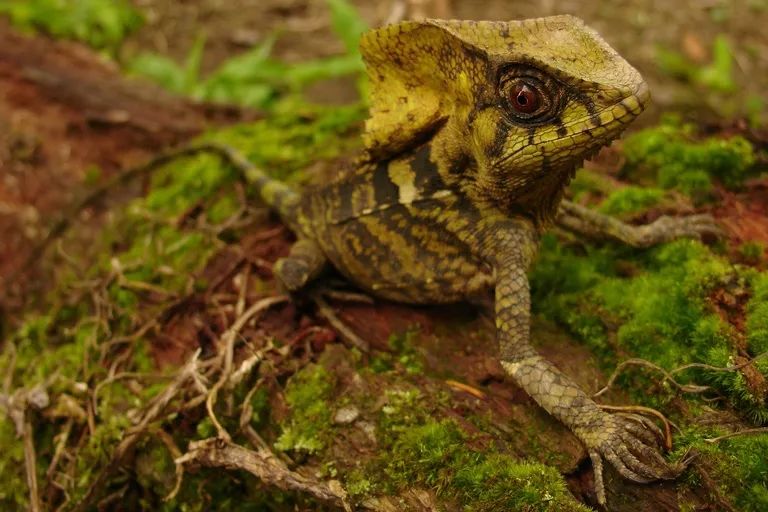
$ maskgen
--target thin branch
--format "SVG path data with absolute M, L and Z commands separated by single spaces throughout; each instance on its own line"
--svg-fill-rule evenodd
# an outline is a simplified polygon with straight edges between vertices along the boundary
M 214 424 L 220 438 L 230 441 L 231 437 L 218 420 L 213 409 L 217 399 L 218 392 L 227 382 L 232 374 L 232 370 L 234 353 L 234 344 L 240 332 L 253 317 L 262 311 L 274 305 L 288 300 L 288 296 L 276 296 L 263 299 L 254 304 L 240 316 L 224 334 L 221 339 L 223 350 L 220 357 L 223 357 L 223 368 L 218 380 L 209 391 L 206 400 L 206 409 L 211 420 Z
M 606 392 L 611 388 L 622 371 L 629 366 L 640 366 L 649 368 L 658 371 L 664 375 L 664 380 L 668 381 L 677 389 L 686 393 L 703 393 L 707 391 L 714 390 L 712 387 L 692 384 L 682 384 L 675 380 L 673 376 L 686 370 L 695 368 L 718 372 L 733 372 L 750 365 L 756 361 L 768 355 L 768 351 L 761 353 L 749 360 L 737 365 L 723 367 L 719 367 L 703 363 L 690 363 L 668 371 L 661 367 L 649 361 L 638 358 L 634 358 L 624 361 L 618 365 L 603 388 L 593 394 L 593 398 L 597 398 Z
M 768 427 L 763 427 L 761 428 L 755 428 L 747 429 L 727 434 L 717 437 L 704 439 L 706 442 L 714 444 L 726 439 L 732 438 L 745 435 L 757 434 L 764 433 L 768 433 Z
M 25 465 L 27 484 L 29 489 L 30 501 L 30 510 L 33 512 L 39 512 L 42 510 L 40 500 L 38 486 L 36 464 L 36 453 L 34 443 L 32 422 L 29 419 L 27 410 L 25 413 L 24 426 L 22 435 L 23 439 Z
M 262 361 L 267 353 L 273 350 L 274 346 L 271 339 L 264 348 L 259 350 L 254 354 L 243 361 L 242 362 L 239 367 L 231 376 L 229 380 L 229 386 L 232 387 L 238 384 L 252 371 L 256 364 Z
M 182 456 L 182 453 L 171 436 L 162 428 L 158 428 L 155 433 L 171 454 L 174 460 Z M 170 501 L 176 496 L 180 489 L 183 481 L 184 469 L 182 465 L 175 464 L 175 483 L 174 487 L 168 495 L 162 499 L 164 501 Z
M 73 426 L 73 419 L 71 418 L 67 420 L 62 431 L 54 437 L 56 444 L 53 457 L 46 472 L 46 476 L 49 481 L 53 478 L 58 464 L 65 449 Z
M 614 384 L 616 380 L 625 368 L 632 366 L 640 366 L 650 368 L 663 374 L 665 379 L 669 381 L 673 386 L 681 391 L 688 393 L 701 393 L 713 389 L 707 386 L 680 384 L 672 376 L 677 370 L 670 372 L 659 366 L 647 360 L 637 358 L 633 358 L 624 361 L 618 365 L 608 380 L 607 384 L 601 389 L 592 395 L 595 399 L 609 390 Z
M 319 293 L 313 293 L 312 297 L 318 308 L 320 315 L 325 318 L 340 335 L 342 339 L 349 346 L 358 348 L 361 352 L 366 353 L 370 352 L 370 347 L 369 343 L 361 338 L 342 321 L 338 317 L 335 312 L 322 297 Z
M 350 512 L 352 511 L 346 493 L 338 481 L 323 482 L 312 479 L 292 471 L 269 450 L 261 449 L 254 451 L 220 438 L 210 438 L 204 440 L 191 442 L 187 453 L 174 461 L 179 465 L 192 463 L 208 467 L 247 471 L 261 480 L 265 483 L 286 491 L 295 491 L 307 493 L 314 498 L 337 507 L 341 507 Z
M 448 386 L 459 391 L 465 392 L 479 399 L 485 399 L 486 397 L 484 392 L 472 386 L 450 379 L 445 380 L 445 382 Z

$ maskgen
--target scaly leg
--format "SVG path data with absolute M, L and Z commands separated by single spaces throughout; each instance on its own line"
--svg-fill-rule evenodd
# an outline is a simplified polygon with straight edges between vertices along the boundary
M 593 239 L 608 239 L 621 242 L 636 248 L 646 248 L 680 238 L 692 238 L 699 239 L 705 235 L 717 236 L 722 233 L 711 216 L 706 214 L 677 217 L 662 216 L 652 223 L 640 226 L 630 225 L 610 216 L 599 213 L 569 201 L 561 201 L 556 221 L 557 225 L 564 229 L 580 234 Z
M 660 454 L 663 436 L 653 423 L 637 415 L 612 415 L 601 410 L 574 382 L 551 363 L 539 355 L 529 342 L 530 295 L 525 260 L 520 254 L 521 240 L 513 238 L 495 250 L 495 265 L 497 278 L 495 292 L 496 325 L 503 368 L 540 406 L 571 429 L 585 445 L 593 463 L 597 500 L 605 505 L 602 464 L 603 459 L 609 461 L 623 477 L 635 482 L 645 483 L 661 479 L 674 479 L 684 468 L 684 464 L 670 465 Z

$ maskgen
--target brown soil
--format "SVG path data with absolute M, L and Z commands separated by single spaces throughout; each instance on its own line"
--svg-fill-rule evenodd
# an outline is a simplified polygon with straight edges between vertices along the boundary
M 244 116 L 238 109 L 200 105 L 172 96 L 155 86 L 126 80 L 115 65 L 77 44 L 21 35 L 10 29 L 4 20 L 0 19 L 0 163 L 3 169 L 0 190 L 0 286 L 5 288 L 4 301 L 19 293 L 16 287 L 24 283 L 16 279 L 12 280 L 34 244 L 44 233 L 57 213 L 66 205 L 70 204 L 86 178 L 106 178 L 121 169 L 144 160 L 162 148 L 190 138 L 212 123 L 230 122 Z M 83 221 L 94 215 L 94 211 L 84 211 Z

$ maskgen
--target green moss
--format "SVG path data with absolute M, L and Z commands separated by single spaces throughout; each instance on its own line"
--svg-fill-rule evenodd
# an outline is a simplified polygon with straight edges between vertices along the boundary
M 381 415 L 379 422 L 383 432 L 388 434 L 400 432 L 408 426 L 424 422 L 428 416 L 425 406 L 422 402 L 423 394 L 416 388 L 399 388 L 397 389 L 389 389 L 384 392 L 386 403 L 381 409 Z
M 394 436 L 392 445 L 386 448 L 387 455 L 383 473 L 397 489 L 421 486 L 429 488 L 446 498 L 458 501 L 467 511 L 521 510 L 540 511 L 583 511 L 588 509 L 576 502 L 567 490 L 562 477 L 556 469 L 537 463 L 518 460 L 508 455 L 482 450 L 474 451 L 468 447 L 468 436 L 451 420 L 438 421 L 429 418 L 425 423 L 411 426 L 402 430 Z
M 345 487 L 349 495 L 353 498 L 363 497 L 371 494 L 375 487 L 373 483 L 366 475 L 364 471 L 357 469 L 348 473 L 345 478 Z
M 768 272 L 763 272 L 755 276 L 752 283 L 753 294 L 751 299 L 747 306 L 747 311 L 746 332 L 749 346 L 754 356 L 768 351 Z
M 747 263 L 755 265 L 762 263 L 766 250 L 766 245 L 758 241 L 748 241 L 750 242 L 745 242 L 739 246 L 739 252 L 741 256 Z
M 616 182 L 604 174 L 585 168 L 580 168 L 576 173 L 568 188 L 575 201 L 579 201 L 585 196 L 591 194 L 602 196 L 610 194 L 616 187 Z
M 289 111 L 277 111 L 268 119 L 249 124 L 242 124 L 220 130 L 209 134 L 204 138 L 228 144 L 238 149 L 255 164 L 258 165 L 272 176 L 286 182 L 293 182 L 302 180 L 301 171 L 317 161 L 334 158 L 346 151 L 356 148 L 359 143 L 358 138 L 350 132 L 350 127 L 364 119 L 367 111 L 360 105 L 344 106 L 331 108 L 303 105 L 295 105 Z
M 704 440 L 728 433 L 720 429 L 692 426 L 688 426 L 677 436 L 677 446 L 672 457 L 680 457 L 689 449 L 694 449 L 700 459 L 697 466 L 709 469 L 711 478 L 718 484 L 721 494 L 727 498 L 737 510 L 748 512 L 756 512 L 768 510 L 768 436 L 759 434 L 735 437 L 712 444 Z M 699 484 L 698 474 L 695 469 L 687 472 L 685 476 L 688 485 L 696 488 Z
M 510 455 L 498 453 L 498 446 L 490 446 L 466 433 L 453 419 L 446 419 L 440 411 L 446 406 L 439 398 L 398 381 L 398 386 L 384 390 L 385 404 L 381 407 L 376 421 L 377 457 L 362 467 L 354 468 L 344 476 L 348 491 L 354 496 L 363 497 L 378 493 L 395 494 L 408 489 L 420 488 L 432 490 L 446 503 L 456 503 L 464 510 L 482 512 L 498 510 L 589 510 L 576 502 L 567 490 L 561 475 L 554 468 L 533 462 L 519 460 Z
M 92 390 L 103 380 L 119 355 L 118 372 L 156 373 L 147 340 L 132 336 L 150 318 L 157 318 L 179 299 L 200 288 L 202 282 L 194 277 L 223 244 L 205 225 L 226 220 L 240 204 L 232 187 L 236 172 L 209 154 L 172 161 L 154 175 L 148 196 L 134 200 L 116 214 L 93 246 L 95 262 L 79 264 L 98 301 L 91 300 L 91 291 L 83 289 L 84 275 L 60 264 L 55 286 L 44 314 L 31 315 L 8 337 L 17 348 L 12 386 L 29 388 L 57 375 L 49 389 L 53 403 L 65 392 L 84 406 L 92 397 L 81 396 L 83 384 Z M 298 171 L 318 158 L 332 158 L 348 145 L 343 133 L 362 115 L 359 108 L 307 109 L 279 114 L 273 119 L 206 135 L 235 145 L 271 173 L 297 181 L 303 178 Z M 148 403 L 168 382 L 119 379 L 99 388 L 93 425 L 83 436 L 77 423 L 73 439 L 84 437 L 78 448 L 74 479 L 68 480 L 66 492 L 74 500 L 81 497 L 132 423 L 131 414 Z M 322 405 L 333 381 L 327 372 L 319 367 L 302 372 L 288 385 L 287 400 L 293 413 L 277 443 L 287 450 L 318 451 L 325 445 L 330 424 L 329 409 Z M 144 494 L 125 506 L 134 509 L 203 509 L 194 505 L 201 488 L 221 502 L 238 502 L 251 491 L 241 485 L 242 476 L 189 477 L 173 506 L 163 503 L 158 495 L 167 491 L 163 448 L 152 446 L 147 456 L 136 462 Z M 13 510 L 25 507 L 23 452 L 10 423 L 3 420 L 0 432 L 0 452 L 7 455 L 0 463 L 0 508 Z M 50 460 L 53 437 L 65 422 L 36 417 L 36 442 L 39 472 L 44 473 Z M 181 447 L 192 438 L 216 435 L 212 423 L 203 416 L 187 425 L 187 431 L 176 440 Z M 254 427 L 268 426 L 267 392 L 257 392 L 252 399 Z M 256 500 L 262 508 L 271 500 L 300 503 L 295 497 L 281 498 L 281 493 L 264 494 Z M 218 418 L 234 433 L 236 420 L 226 413 L 222 399 Z M 12 358 L 6 342 L 0 355 L 0 369 L 7 371 Z M 118 474 L 106 487 L 122 486 L 125 473 Z
M 534 462 L 519 461 L 505 454 L 490 454 L 459 469 L 452 484 L 457 487 L 460 501 L 466 505 L 465 510 L 474 512 L 504 510 L 549 511 L 587 511 L 587 507 L 576 502 L 569 493 L 562 477 L 555 468 Z
M 736 136 L 729 139 L 715 138 L 696 140 L 691 126 L 667 123 L 641 131 L 627 138 L 624 147 L 627 164 L 626 170 L 635 174 L 649 171 L 655 174 L 655 180 L 664 189 L 675 188 L 685 193 L 696 195 L 708 191 L 711 187 L 711 180 L 716 179 L 728 186 L 738 186 L 748 174 L 755 162 L 755 153 L 751 144 L 744 137 Z
M 608 196 L 600 205 L 598 209 L 603 213 L 611 215 L 623 215 L 635 213 L 649 208 L 658 205 L 661 201 L 664 195 L 664 191 L 656 188 L 648 188 L 633 186 L 629 186 L 615 191 Z
M 676 364 L 682 364 L 704 357 L 709 347 L 726 345 L 729 339 L 724 335 L 725 325 L 707 308 L 706 295 L 732 271 L 728 263 L 712 255 L 706 247 L 696 242 L 681 240 L 651 251 L 646 260 L 647 273 L 634 279 L 626 279 L 618 277 L 603 279 L 593 290 L 593 295 L 606 310 L 624 321 L 618 331 L 619 343 L 640 357 L 649 358 L 666 367 Z
M 369 365 L 370 369 L 377 372 L 382 372 L 394 369 L 396 365 L 400 365 L 408 374 L 422 374 L 424 369 L 423 356 L 418 351 L 414 342 L 419 333 L 415 330 L 410 330 L 403 333 L 391 335 L 388 341 L 388 345 L 392 351 L 391 353 L 378 353 L 372 360 Z
M 332 425 L 332 408 L 329 404 L 334 386 L 334 377 L 322 366 L 313 364 L 304 368 L 292 376 L 285 388 L 285 399 L 291 410 L 290 419 L 283 425 L 282 432 L 274 446 L 280 451 L 302 451 L 310 454 L 323 450 L 326 446 Z
M 615 368 L 618 350 L 623 357 L 641 357 L 669 370 L 688 363 L 704 363 L 720 367 L 732 364 L 735 343 L 733 330 L 712 308 L 708 297 L 713 291 L 734 279 L 746 280 L 743 272 L 699 242 L 680 240 L 648 251 L 632 261 L 631 278 L 617 271 L 627 266 L 625 249 L 614 247 L 586 248 L 586 255 L 562 246 L 552 237 L 546 237 L 537 263 L 531 274 L 534 311 L 567 327 L 570 332 L 590 346 L 606 369 Z M 730 399 L 731 403 L 759 424 L 768 420 L 768 410 L 760 397 L 753 396 L 740 372 L 713 372 L 691 370 L 679 377 L 700 383 L 713 385 Z M 748 308 L 748 335 L 751 351 L 757 354 L 767 343 L 764 316 L 763 277 L 754 279 L 755 294 Z M 642 371 L 626 372 L 620 381 L 629 389 L 643 390 L 649 382 Z M 651 406 L 662 406 L 673 394 L 636 392 L 634 399 Z M 761 362 L 758 367 L 768 377 L 768 365 Z
M 24 468 L 24 453 L 22 444 L 16 433 L 13 422 L 3 415 L 0 419 L 0 448 L 3 454 L 0 458 L 0 507 L 4 510 L 26 510 L 28 506 L 28 493 Z
M 390 455 L 390 461 L 385 467 L 385 474 L 395 483 L 400 486 L 404 486 L 418 482 L 435 489 L 443 490 L 453 477 L 452 470 L 458 456 L 463 452 L 462 447 L 464 440 L 464 435 L 452 421 L 448 420 L 437 422 L 431 420 L 424 424 L 405 429 L 397 435 L 391 448 L 387 450 Z
M 230 195 L 226 195 L 221 197 L 210 206 L 207 212 L 209 222 L 216 224 L 221 223 L 228 219 L 236 213 L 240 207 L 240 205 L 236 199 Z

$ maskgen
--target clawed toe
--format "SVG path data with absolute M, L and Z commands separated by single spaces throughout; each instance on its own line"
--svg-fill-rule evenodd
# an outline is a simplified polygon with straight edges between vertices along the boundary
M 689 464 L 693 457 L 684 457 L 684 461 L 677 463 L 670 463 L 665 460 L 661 453 L 665 436 L 655 423 L 647 418 L 636 414 L 621 413 L 605 419 L 602 441 L 598 446 L 593 445 L 589 452 L 593 465 L 595 477 L 595 488 L 599 504 L 605 504 L 605 491 L 603 486 L 602 459 L 608 461 L 622 477 L 633 482 L 644 484 L 659 480 L 668 480 L 676 478 Z
M 624 423 L 625 428 L 650 446 L 662 447 L 666 445 L 666 437 L 662 430 L 651 420 L 638 414 L 628 413 L 618 413 L 617 415 L 632 421 Z
M 604 456 L 624 478 L 637 483 L 649 483 L 654 480 L 653 476 L 644 476 L 637 471 L 645 471 L 647 468 L 642 467 L 640 462 L 633 456 L 629 453 L 623 445 L 619 445 L 616 447 L 610 447 L 605 451 Z M 622 453 L 623 457 L 618 454 Z

